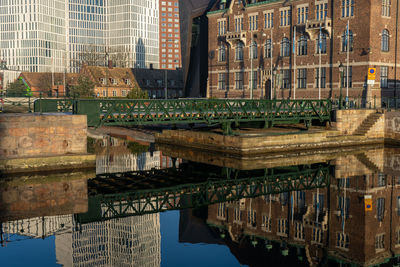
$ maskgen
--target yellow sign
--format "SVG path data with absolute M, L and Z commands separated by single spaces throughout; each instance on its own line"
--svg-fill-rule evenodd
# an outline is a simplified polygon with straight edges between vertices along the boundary
M 369 68 L 368 71 L 368 80 L 375 80 L 376 70 L 376 68 Z
M 372 211 L 372 197 L 370 196 L 366 196 L 364 197 L 365 211 Z

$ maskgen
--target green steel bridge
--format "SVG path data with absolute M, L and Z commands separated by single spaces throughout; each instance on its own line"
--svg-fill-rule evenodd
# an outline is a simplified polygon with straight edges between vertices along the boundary
M 245 171 L 228 168 L 224 168 L 201 164 L 193 165 L 184 165 L 178 169 L 174 168 L 160 170 L 140 171 L 126 173 L 108 174 L 99 175 L 94 179 L 88 180 L 89 200 L 89 213 L 75 215 L 77 222 L 83 224 L 92 222 L 146 214 L 156 213 L 168 210 L 176 210 L 200 207 L 222 202 L 239 200 L 243 198 L 252 198 L 264 195 L 326 187 L 329 183 L 330 174 L 328 165 L 323 164 Z
M 98 99 L 37 99 L 34 105 L 34 112 L 65 112 L 75 114 L 83 114 L 87 115 L 89 126 L 116 125 L 148 125 L 171 124 L 183 124 L 204 123 L 210 125 L 221 124 L 224 130 L 229 133 L 233 123 L 237 126 L 244 122 L 264 122 L 265 127 L 271 127 L 277 124 L 285 124 L 304 123 L 309 126 L 312 121 L 326 122 L 331 120 L 332 105 L 331 100 L 261 100 L 223 99 L 190 99 L 168 100 L 120 100 Z

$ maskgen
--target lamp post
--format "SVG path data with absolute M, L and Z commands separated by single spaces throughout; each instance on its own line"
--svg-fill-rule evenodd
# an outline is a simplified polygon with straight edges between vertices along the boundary
M 277 78 L 276 73 L 277 72 L 275 68 L 273 71 L 273 76 L 272 81 L 273 79 L 274 94 L 274 100 L 276 100 L 276 82 L 277 84 L 276 80 L 276 76 Z
M 339 105 L 339 109 L 342 109 L 342 90 L 344 71 L 344 67 L 341 62 L 339 65 L 340 77 L 340 88 Z

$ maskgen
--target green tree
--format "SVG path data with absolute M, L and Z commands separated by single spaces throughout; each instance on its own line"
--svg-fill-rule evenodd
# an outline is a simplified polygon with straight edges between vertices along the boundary
M 142 90 L 138 87 L 134 87 L 134 88 L 130 90 L 127 96 L 128 99 L 148 99 L 148 93 Z
M 7 94 L 12 95 L 20 96 L 24 96 L 27 92 L 26 87 L 21 80 L 18 79 L 11 83 L 9 83 L 7 90 Z
M 94 83 L 86 76 L 80 76 L 77 82 L 78 84 L 74 86 L 71 86 L 70 91 L 70 95 L 80 97 L 92 97 L 94 94 Z

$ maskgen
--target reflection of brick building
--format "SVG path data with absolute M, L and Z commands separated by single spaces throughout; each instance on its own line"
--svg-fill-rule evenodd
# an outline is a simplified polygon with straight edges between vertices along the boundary
M 208 14 L 209 26 L 209 81 L 208 96 L 215 97 L 249 98 L 252 86 L 254 98 L 273 98 L 275 88 L 277 98 L 294 98 L 295 88 L 297 98 L 318 98 L 318 80 L 321 84 L 321 98 L 339 96 L 341 86 L 345 96 L 348 83 L 350 97 L 360 96 L 370 98 L 374 96 L 388 95 L 393 96 L 394 80 L 396 80 L 394 66 L 396 43 L 395 37 L 396 21 L 396 3 L 388 1 L 312 1 L 298 1 L 294 2 L 251 0 L 247 1 L 219 0 Z M 377 67 L 377 77 L 374 85 L 366 85 L 368 67 Z M 296 57 L 293 52 L 294 31 L 296 31 L 295 42 Z M 339 70 L 340 63 L 344 66 L 343 79 Z M 347 50 L 349 50 L 349 67 L 347 76 Z M 348 20 L 350 24 L 348 35 L 345 33 Z M 253 76 L 249 75 L 253 69 Z
M 301 248 L 300 256 L 305 258 L 310 264 L 314 266 L 323 261 L 328 260 L 326 256 L 338 262 L 350 262 L 365 266 L 380 264 L 400 253 L 400 186 L 400 181 L 396 178 L 399 173 L 394 171 L 395 165 L 388 166 L 382 162 L 395 162 L 398 157 L 390 151 L 383 153 L 383 150 L 375 150 L 373 154 L 360 154 L 336 159 L 336 171 L 337 177 L 332 177 L 330 184 L 327 188 L 315 189 L 303 192 L 293 192 L 261 197 L 254 199 L 245 199 L 232 203 L 222 203 L 209 206 L 208 218 L 207 223 L 220 229 L 222 236 L 229 235 L 228 242 L 241 243 L 245 237 L 256 245 L 260 238 L 265 240 L 266 248 L 269 244 L 278 243 L 282 254 L 288 253 L 294 249 L 286 250 L 286 246 Z M 366 196 L 372 198 L 372 211 L 365 211 L 364 200 Z M 396 177 L 385 175 L 382 170 L 390 170 Z M 356 175 L 346 176 L 345 170 L 349 170 Z

